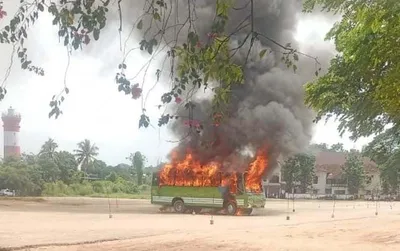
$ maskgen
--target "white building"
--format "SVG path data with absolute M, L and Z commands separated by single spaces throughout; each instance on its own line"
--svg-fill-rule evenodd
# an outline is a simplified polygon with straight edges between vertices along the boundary
M 284 192 L 283 187 L 281 183 L 281 172 L 280 168 L 277 168 L 274 172 L 270 174 L 270 178 L 263 180 L 262 183 L 264 187 L 264 190 L 266 197 L 272 197 L 276 198 L 277 197 L 281 197 Z
M 340 195 L 348 195 L 347 181 L 341 178 L 343 173 L 342 168 L 346 160 L 346 153 L 330 152 L 320 152 L 316 154 L 315 170 L 315 174 L 312 187 L 309 192 L 310 194 L 321 195 L 329 195 L 333 194 Z M 367 195 L 377 193 L 380 189 L 380 174 L 377 165 L 368 158 L 363 158 L 364 166 L 364 170 L 366 177 L 366 181 L 363 187 L 359 192 L 359 195 Z M 281 170 L 279 168 L 271 174 L 269 178 L 263 181 L 264 190 L 267 197 L 275 197 L 281 195 L 286 191 L 284 191 L 285 183 L 282 179 Z M 299 191 L 295 191 L 297 194 Z

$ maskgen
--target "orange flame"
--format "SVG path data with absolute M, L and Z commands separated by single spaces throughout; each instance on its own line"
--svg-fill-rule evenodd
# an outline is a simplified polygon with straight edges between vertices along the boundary
M 262 191 L 261 182 L 262 176 L 264 175 L 268 165 L 266 154 L 264 151 L 258 151 L 257 155 L 255 159 L 252 163 L 251 162 L 247 171 L 247 175 L 245 181 L 246 192 L 247 191 L 249 191 L 258 193 Z
M 231 193 L 237 193 L 237 183 L 238 181 L 237 172 L 223 172 L 221 163 L 215 162 L 211 162 L 201 165 L 200 161 L 196 160 L 195 156 L 191 153 L 186 154 L 185 159 L 179 160 L 176 152 L 172 152 L 172 160 L 170 164 L 165 164 L 160 173 L 160 185 L 177 186 L 216 186 L 214 187 L 223 186 L 228 186 Z M 255 159 L 248 167 L 245 172 L 245 185 L 246 191 L 258 193 L 262 192 L 261 180 L 267 168 L 268 161 L 265 152 L 259 151 Z

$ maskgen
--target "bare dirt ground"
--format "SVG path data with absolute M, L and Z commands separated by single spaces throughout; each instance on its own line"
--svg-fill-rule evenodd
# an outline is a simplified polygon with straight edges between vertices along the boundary
M 290 220 L 286 220 L 287 212 L 287 201 L 273 200 L 267 201 L 265 209 L 256 210 L 252 216 L 213 216 L 214 224 L 210 225 L 210 215 L 183 215 L 158 213 L 158 208 L 143 200 L 133 200 L 111 199 L 112 218 L 109 218 L 108 199 L 74 198 L 49 198 L 42 201 L 22 201 L 0 200 L 0 250 L 21 250 L 42 251 L 46 250 L 69 251 L 150 250 L 164 250 L 168 251 L 187 250 L 201 251 L 206 250 L 295 250 L 299 251 L 362 250 L 400 250 L 400 204 L 380 201 L 377 208 L 375 202 L 336 202 L 335 217 L 331 218 L 333 206 L 333 201 L 296 201 L 294 214 L 290 203 Z M 379 213 L 375 215 L 376 208 Z

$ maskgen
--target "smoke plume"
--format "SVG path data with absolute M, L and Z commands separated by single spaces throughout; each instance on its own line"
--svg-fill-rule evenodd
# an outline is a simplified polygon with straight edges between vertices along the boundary
M 231 101 L 228 108 L 229 115 L 220 126 L 215 126 L 210 116 L 211 108 L 211 98 L 199 98 L 194 100 L 193 119 L 201 121 L 203 128 L 202 132 L 188 134 L 188 127 L 180 120 L 175 120 L 169 125 L 173 133 L 182 140 L 176 150 L 181 154 L 185 154 L 188 148 L 192 149 L 200 160 L 205 163 L 211 161 L 220 161 L 227 167 L 237 169 L 241 168 L 245 158 L 239 156 L 242 151 L 250 149 L 253 153 L 259 149 L 268 149 L 269 165 L 269 171 L 273 170 L 279 156 L 286 157 L 301 151 L 307 147 L 312 135 L 311 131 L 313 114 L 304 104 L 304 93 L 303 86 L 305 77 L 294 73 L 292 69 L 288 69 L 281 62 L 282 55 L 278 47 L 267 40 L 262 40 L 253 45 L 251 53 L 247 56 L 250 43 L 246 44 L 235 55 L 234 59 L 237 64 L 244 65 L 247 57 L 247 63 L 244 67 L 245 79 L 244 84 L 234 86 Z M 301 10 L 301 1 L 291 0 L 254 0 L 254 30 L 284 44 L 291 43 L 292 48 L 297 46 L 294 37 L 297 15 Z M 206 35 L 211 29 L 212 21 L 215 14 L 216 0 L 199 0 L 193 1 L 196 5 L 196 30 L 202 39 L 206 39 Z M 234 6 L 242 10 L 232 10 L 228 27 L 228 32 L 236 27 L 250 12 L 250 5 L 247 0 L 236 0 Z M 179 1 L 179 5 L 175 6 L 176 1 L 170 1 L 173 17 L 171 22 L 181 22 L 187 18 L 188 8 L 187 1 Z M 232 47 L 239 43 L 250 30 L 250 26 L 238 32 L 232 40 Z M 178 111 L 178 115 L 187 116 L 188 111 L 175 105 L 170 111 Z M 274 51 L 261 59 L 259 57 L 259 52 L 266 47 Z M 304 61 L 298 68 L 315 64 L 312 60 Z M 132 1 L 132 7 L 138 6 L 137 1 Z M 180 38 L 185 39 L 186 34 L 181 34 Z M 175 36 L 172 31 L 167 36 Z

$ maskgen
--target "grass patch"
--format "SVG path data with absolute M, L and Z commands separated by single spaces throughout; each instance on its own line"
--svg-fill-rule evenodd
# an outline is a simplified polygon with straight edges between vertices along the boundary
M 131 199 L 150 199 L 150 192 L 146 193 L 132 194 L 121 193 L 117 193 L 107 194 L 98 193 L 86 196 L 83 197 L 101 198 L 108 198 L 108 197 L 112 198 Z
M 96 193 L 85 195 L 78 195 L 62 194 L 52 195 L 48 195 L 44 196 L 49 198 L 54 197 L 64 197 L 83 198 L 110 198 L 116 199 L 114 198 L 125 199 L 146 199 L 150 200 L 151 196 L 150 197 L 150 192 L 143 192 L 141 193 L 136 194 L 118 193 L 112 193 L 108 194 L 102 193 Z M 37 197 L 40 198 L 42 197 Z

